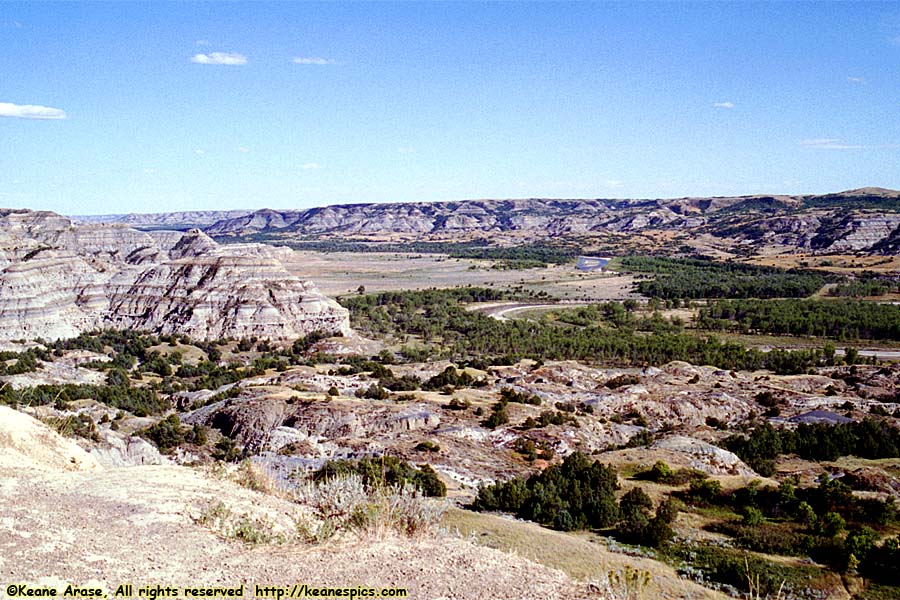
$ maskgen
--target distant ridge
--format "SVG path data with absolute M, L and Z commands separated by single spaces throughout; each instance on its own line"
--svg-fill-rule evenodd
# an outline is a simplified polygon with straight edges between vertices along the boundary
M 478 199 L 430 202 L 345 203 L 328 205 L 304 209 L 242 209 L 215 211 L 200 210 L 152 213 L 136 213 L 93 215 L 66 215 L 76 223 L 115 223 L 141 227 L 169 225 L 187 228 L 192 225 L 210 226 L 220 221 L 254 215 L 257 221 L 282 221 L 285 215 L 297 215 L 327 209 L 379 206 L 387 207 L 408 205 L 423 206 L 455 206 L 473 203 L 507 203 L 536 202 L 567 203 L 600 202 L 617 205 L 632 205 L 705 200 L 712 201 L 738 201 L 760 198 L 801 201 L 814 198 L 851 197 L 863 196 L 889 198 L 900 198 L 900 190 L 872 186 L 819 195 L 808 195 L 760 194 L 736 196 L 690 196 L 666 199 L 542 199 L 538 198 L 518 199 Z
M 134 227 L 151 227 L 174 226 L 180 228 L 210 225 L 220 220 L 241 217 L 254 211 L 248 210 L 227 210 L 225 211 L 185 211 L 162 213 L 140 213 L 70 216 L 73 222 L 81 224 L 98 223 L 111 223 L 128 225 Z
M 475 237 L 488 238 L 506 245 L 559 237 L 584 237 L 616 235 L 676 236 L 689 247 L 702 238 L 699 248 L 717 249 L 728 254 L 782 253 L 786 252 L 896 254 L 900 245 L 900 191 L 871 186 L 821 195 L 755 195 L 651 199 L 544 199 L 536 198 L 429 202 L 341 204 L 300 210 L 190 211 L 160 214 L 80 217 L 87 221 L 119 224 L 147 230 L 199 228 L 218 241 L 264 241 L 277 244 L 292 244 L 303 239 L 356 239 L 430 240 L 449 241 Z
M 849 190 L 832 194 L 827 194 L 824 196 L 872 196 L 888 198 L 900 198 L 900 190 L 895 190 L 878 187 L 863 187 L 858 189 Z
M 461 202 L 356 204 L 281 211 L 265 209 L 234 218 L 224 219 L 204 228 L 208 235 L 223 241 L 249 239 L 289 244 L 300 237 L 325 238 L 396 236 L 406 240 L 455 239 L 462 235 L 486 237 L 517 244 L 545 238 L 618 234 L 676 233 L 686 242 L 703 237 L 726 252 L 754 253 L 768 247 L 767 252 L 864 253 L 892 254 L 900 237 L 900 192 L 873 186 L 825 195 L 755 195 L 724 197 L 699 197 L 649 200 L 573 199 L 472 200 Z

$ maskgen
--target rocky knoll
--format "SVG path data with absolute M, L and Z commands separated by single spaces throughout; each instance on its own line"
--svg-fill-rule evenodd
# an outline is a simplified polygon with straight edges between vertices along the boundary
M 221 246 L 198 230 L 191 230 L 177 238 L 149 234 L 118 225 L 75 225 L 69 220 L 51 212 L 0 211 L 0 340 L 71 337 L 98 328 L 134 328 L 159 333 L 185 333 L 199 339 L 254 336 L 278 340 L 295 339 L 317 330 L 350 334 L 347 311 L 321 294 L 313 285 L 287 273 L 279 260 L 280 250 L 260 245 Z

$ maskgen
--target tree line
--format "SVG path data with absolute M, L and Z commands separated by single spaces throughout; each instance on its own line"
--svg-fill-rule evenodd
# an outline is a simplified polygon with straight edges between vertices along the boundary
M 502 247 L 493 245 L 490 240 L 483 238 L 459 242 L 425 241 L 395 242 L 375 242 L 339 239 L 299 240 L 285 238 L 277 234 L 263 234 L 233 237 L 229 236 L 217 237 L 217 241 L 224 243 L 261 242 L 287 246 L 293 249 L 329 253 L 343 252 L 352 253 L 395 253 L 442 254 L 452 258 L 495 260 L 510 268 L 526 268 L 530 266 L 545 266 L 549 264 L 563 264 L 573 261 L 581 252 L 579 247 L 570 243 L 557 242 L 553 243 L 537 242 L 518 246 Z
M 837 285 L 828 290 L 828 295 L 834 297 L 851 297 L 858 298 L 865 297 L 882 296 L 887 294 L 900 292 L 900 282 L 896 278 L 871 276 L 869 277 L 863 277 L 857 280 Z
M 768 476 L 774 474 L 774 461 L 781 455 L 796 454 L 805 459 L 816 461 L 832 461 L 842 456 L 855 456 L 872 459 L 900 457 L 900 429 L 884 421 L 868 418 L 861 421 L 832 424 L 819 423 L 801 424 L 795 429 L 778 429 L 766 422 L 746 434 L 734 434 L 723 441 L 724 446 L 736 454 L 761 475 Z
M 819 349 L 763 352 L 709 336 L 662 330 L 651 336 L 626 327 L 589 326 L 575 327 L 560 323 L 524 320 L 499 321 L 476 311 L 466 310 L 462 303 L 510 298 L 507 293 L 485 288 L 456 288 L 452 289 L 381 293 L 340 299 L 350 311 L 354 327 L 371 335 L 415 336 L 427 347 L 416 351 L 416 359 L 445 358 L 455 362 L 488 366 L 492 364 L 511 364 L 523 358 L 538 360 L 581 360 L 628 366 L 660 365 L 676 360 L 717 366 L 724 369 L 747 370 L 767 369 L 785 374 L 806 372 L 809 368 L 829 363 L 827 353 Z
M 618 264 L 623 271 L 655 274 L 656 278 L 638 282 L 636 290 L 647 297 L 664 299 L 739 298 L 776 298 L 781 297 L 794 298 L 807 297 L 819 290 L 829 281 L 842 279 L 836 276 L 809 270 L 785 269 L 733 262 L 720 262 L 702 258 L 671 258 L 651 256 L 627 256 L 619 259 Z
M 769 300 L 742 299 L 716 301 L 701 309 L 697 321 L 698 327 L 716 331 L 735 331 L 745 333 L 831 337 L 841 340 L 872 339 L 883 340 L 900 340 L 900 306 L 850 300 L 795 300 L 791 299 Z

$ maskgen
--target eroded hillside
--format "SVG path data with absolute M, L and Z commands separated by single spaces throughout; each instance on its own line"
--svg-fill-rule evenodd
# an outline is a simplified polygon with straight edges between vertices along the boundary
M 874 187 L 820 196 L 753 196 L 641 200 L 573 199 L 474 200 L 458 202 L 341 205 L 290 211 L 262 210 L 234 218 L 223 219 L 204 230 L 212 236 L 227 239 L 260 239 L 299 243 L 311 237 L 339 240 L 346 235 L 362 240 L 445 240 L 474 239 L 487 234 L 508 244 L 562 237 L 577 237 L 591 244 L 635 244 L 629 237 L 648 237 L 647 244 L 665 239 L 671 249 L 679 245 L 740 255 L 809 252 L 824 254 L 851 253 L 893 254 L 900 236 L 900 193 Z
M 116 225 L 73 225 L 68 219 L 47 212 L 5 211 L 0 214 L 0 340 L 74 337 L 83 332 L 103 328 L 130 328 L 163 333 L 180 332 L 201 339 L 256 336 L 290 341 L 316 331 L 350 334 L 346 310 L 318 292 L 312 283 L 301 280 L 284 270 L 278 249 L 261 245 L 221 246 L 198 230 L 150 234 Z

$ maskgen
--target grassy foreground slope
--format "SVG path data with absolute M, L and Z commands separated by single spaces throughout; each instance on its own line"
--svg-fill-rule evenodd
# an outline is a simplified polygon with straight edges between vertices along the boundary
M 0 546 L 0 569 L 9 580 L 34 586 L 97 585 L 111 594 L 117 584 L 188 586 L 286 585 L 296 583 L 342 587 L 407 587 L 410 598 L 581 598 L 598 597 L 563 573 L 507 553 L 473 545 L 461 539 L 448 536 L 349 538 L 319 545 L 299 544 L 249 544 L 217 534 L 202 522 L 212 503 L 220 503 L 237 515 L 244 515 L 254 527 L 289 531 L 296 505 L 277 497 L 251 490 L 191 468 L 172 466 L 153 466 L 100 470 L 87 455 L 33 419 L 7 407 L 0 409 L 0 524 L 15 523 L 15 527 L 4 526 L 3 542 Z

